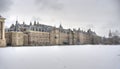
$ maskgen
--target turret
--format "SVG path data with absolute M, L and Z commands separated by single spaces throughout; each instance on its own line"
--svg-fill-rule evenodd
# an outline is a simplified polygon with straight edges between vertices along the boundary
M 9 27 L 12 28 L 16 25 L 13 24 Z

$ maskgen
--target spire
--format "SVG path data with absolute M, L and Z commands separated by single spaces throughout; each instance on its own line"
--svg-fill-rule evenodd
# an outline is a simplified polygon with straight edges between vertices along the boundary
M 111 39 L 112 35 L 111 30 L 109 30 L 109 36 Z
M 25 25 L 25 22 L 23 20 L 23 25 Z
M 80 32 L 80 28 L 78 28 L 78 32 Z
M 37 22 L 37 25 L 39 25 L 39 22 Z
M 62 25 L 60 24 L 59 28 L 62 29 L 63 29 Z
M 30 25 L 32 25 L 32 22 L 30 22 Z
M 16 20 L 16 24 L 18 24 L 18 20 Z
M 36 25 L 36 21 L 34 21 L 34 25 Z

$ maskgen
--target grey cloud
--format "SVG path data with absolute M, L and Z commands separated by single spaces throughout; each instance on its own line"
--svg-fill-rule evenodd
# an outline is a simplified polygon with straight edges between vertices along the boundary
M 10 0 L 0 0 L 0 13 L 10 10 L 9 9 L 12 4 L 12 1 Z
M 50 23 L 49 20 L 62 21 L 63 27 L 66 28 L 77 28 L 79 27 L 85 29 L 92 28 L 98 33 L 102 35 L 105 35 L 107 31 L 109 31 L 109 29 L 119 29 L 120 23 L 120 13 L 119 15 L 120 9 L 120 0 L 24 0 L 24 2 L 21 0 L 14 0 L 12 1 L 16 4 L 12 5 L 12 10 L 11 8 L 10 15 L 13 16 L 23 16 L 31 17 L 32 19 L 31 18 L 31 21 L 35 20 L 46 21 L 46 24 L 48 21 L 48 25 Z M 0 11 L 1 13 L 3 9 L 4 11 L 8 9 L 9 9 L 10 4 L 11 6 L 10 0 L 0 0 Z M 56 24 L 56 25 L 59 24 L 54 22 L 53 25 Z M 37 18 L 35 17 L 41 17 L 39 18 L 41 19 Z M 103 31 L 105 34 L 102 34 Z M 32 18 L 33 16 L 36 16 L 33 18 Z M 4 8 L 2 7 L 3 5 L 4 7 Z M 52 26 L 52 23 L 51 24 Z M 104 28 L 104 31 L 103 30 Z
M 38 7 L 39 6 L 40 9 L 46 9 L 57 10 L 61 10 L 63 8 L 63 4 L 59 1 L 61 0 L 36 0 L 35 5 L 36 3 Z

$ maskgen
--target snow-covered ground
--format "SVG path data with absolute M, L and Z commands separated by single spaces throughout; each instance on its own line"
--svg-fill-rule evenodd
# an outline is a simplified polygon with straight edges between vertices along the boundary
M 0 48 L 0 69 L 120 69 L 120 45 L 115 46 L 103 45 L 81 45 L 79 46 L 76 45 L 72 46 L 47 46 L 37 47 L 12 47 Z

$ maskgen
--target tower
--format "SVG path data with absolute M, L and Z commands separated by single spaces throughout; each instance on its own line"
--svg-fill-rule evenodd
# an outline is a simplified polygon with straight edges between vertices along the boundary
M 6 46 L 5 33 L 4 25 L 5 17 L 4 19 L 1 15 L 0 18 L 0 47 L 2 47 Z

